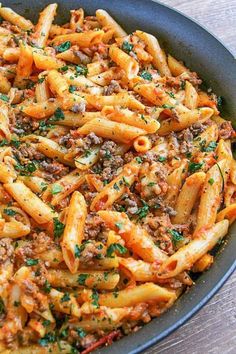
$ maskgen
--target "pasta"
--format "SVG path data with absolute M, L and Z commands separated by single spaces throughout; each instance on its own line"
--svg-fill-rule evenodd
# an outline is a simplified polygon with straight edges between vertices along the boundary
M 236 219 L 236 165 L 231 146 L 235 133 L 230 122 L 221 117 L 217 97 L 210 90 L 206 92 L 200 89 L 201 79 L 181 62 L 164 52 L 157 39 L 151 34 L 138 30 L 129 35 L 107 11 L 98 8 L 94 16 L 88 16 L 82 8 L 71 9 L 68 23 L 55 25 L 58 4 L 52 3 L 41 10 L 36 24 L 7 7 L 0 7 L 0 15 L 4 20 L 0 26 L 2 60 L 0 68 L 0 353 L 88 353 L 129 333 L 166 311 L 193 281 L 192 274 L 207 271 L 214 261 L 212 250 L 226 235 L 229 227 Z

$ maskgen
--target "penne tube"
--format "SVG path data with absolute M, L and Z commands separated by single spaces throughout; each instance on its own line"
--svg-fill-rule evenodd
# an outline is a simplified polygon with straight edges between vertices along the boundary
M 214 165 L 208 170 L 201 194 L 200 201 L 197 218 L 197 223 L 194 235 L 197 236 L 198 232 L 202 228 L 211 227 L 215 223 L 218 209 L 220 205 L 222 192 L 224 190 L 224 186 L 227 182 L 230 165 L 229 160 L 225 159 L 220 161 Z
M 42 52 L 38 52 L 34 51 L 33 53 L 33 57 L 36 68 L 42 70 L 48 70 L 59 69 L 65 65 L 65 62 L 55 57 L 49 56 Z
M 153 267 L 152 264 L 145 262 L 141 260 L 136 260 L 132 258 L 123 258 L 119 257 L 119 263 L 121 267 L 122 267 L 129 272 L 134 280 L 140 282 L 156 282 L 157 280 L 156 272 Z
M 183 159 L 180 164 L 180 166 L 175 169 L 174 170 L 171 174 L 167 176 L 168 190 L 165 198 L 168 204 L 173 205 L 175 204 L 176 200 L 184 180 L 186 178 L 187 172 L 187 160 Z
M 7 7 L 0 7 L 0 15 L 4 20 L 8 21 L 14 25 L 18 26 L 19 27 L 23 30 L 25 31 L 30 30 L 32 30 L 34 26 L 33 25 L 31 22 L 32 21 L 27 20 L 22 16 L 21 16 L 15 12 L 11 9 Z
M 127 124 L 142 129 L 146 130 L 148 133 L 153 134 L 151 133 L 156 133 L 160 126 L 159 122 L 154 119 L 150 118 L 150 116 L 136 113 L 131 111 L 128 109 L 119 109 L 115 108 L 112 106 L 104 106 L 101 113 L 105 115 L 109 120 L 115 121 L 121 123 Z
M 180 248 L 180 249 L 161 265 L 158 271 L 158 277 L 161 279 L 172 278 L 179 274 L 185 270 L 189 270 L 197 260 L 198 260 L 205 254 L 213 248 L 217 243 L 220 240 L 227 234 L 229 225 L 229 220 L 223 220 L 214 225 L 210 229 L 205 228 L 198 232 L 197 237 L 188 244 Z
M 82 183 L 84 182 L 85 178 L 84 173 L 80 172 L 77 168 L 70 173 L 60 179 L 53 184 L 49 185 L 45 192 L 43 193 L 42 198 L 45 202 L 50 200 L 51 205 L 55 206 L 58 204 L 65 198 L 79 188 Z M 52 195 L 51 191 L 52 191 L 55 185 L 56 185 L 60 192 L 56 194 Z
M 52 124 L 57 124 L 70 127 L 80 127 L 87 123 L 88 122 L 96 118 L 104 118 L 104 117 L 101 112 L 90 112 L 78 113 L 74 113 L 70 111 L 63 111 L 64 115 L 63 119 L 52 122 Z
M 23 113 L 24 113 L 28 116 L 32 117 L 36 119 L 41 119 L 49 117 L 53 115 L 56 110 L 60 105 L 58 101 L 56 100 L 52 101 L 47 101 L 36 103 L 31 104 L 27 106 L 21 105 L 21 109 Z
M 175 210 L 177 214 L 172 218 L 172 222 L 175 224 L 186 224 L 189 219 L 192 210 L 197 200 L 202 186 L 205 180 L 206 176 L 207 175 L 203 172 L 197 172 L 187 178 L 186 179 L 184 184 L 178 196 L 175 207 Z
M 235 221 L 236 217 L 236 203 L 234 203 L 221 210 L 217 215 L 216 221 L 218 222 L 221 221 L 228 218 L 230 225 Z
M 75 158 L 75 166 L 80 170 L 87 170 L 93 166 L 99 159 L 99 155 L 100 145 L 89 150 L 89 152 Z
M 87 75 L 89 78 L 99 74 L 103 72 L 108 70 L 109 68 L 108 64 L 109 64 L 108 60 L 102 60 L 98 61 L 90 63 L 87 64 L 88 73 Z
M 148 134 L 144 130 L 134 127 L 132 127 L 126 124 L 109 121 L 106 119 L 100 118 L 96 118 L 88 122 L 78 129 L 78 133 L 82 135 L 88 135 L 92 130 L 95 134 L 104 138 L 111 139 L 120 143 L 128 143 L 135 139 L 138 136 Z
M 49 85 L 51 91 L 55 94 L 63 98 L 64 96 L 69 94 L 69 86 L 65 77 L 56 70 L 50 70 L 47 77 L 47 81 Z
M 198 94 L 196 90 L 192 84 L 188 81 L 186 81 L 185 88 L 185 92 L 184 105 L 191 110 L 196 109 L 198 105 Z
M 144 153 L 150 150 L 152 146 L 152 144 L 150 140 L 147 136 L 138 136 L 134 141 L 133 145 L 135 150 L 140 153 Z
M 3 103 L 0 107 L 0 131 L 1 135 L 9 141 L 11 138 L 11 133 L 9 127 L 9 111 L 8 107 L 4 104 Z
M 96 196 L 92 201 L 90 208 L 93 211 L 97 211 L 102 209 L 106 209 L 112 206 L 113 203 L 122 196 L 126 189 L 131 187 L 138 175 L 139 170 L 141 166 L 135 161 L 125 165 L 122 169 L 121 173 L 114 179 L 110 183 L 105 186 L 101 192 L 96 195 Z
M 127 36 L 127 34 L 117 22 L 110 16 L 108 12 L 102 9 L 98 9 L 97 11 L 96 9 L 96 17 L 101 26 L 104 27 L 112 28 L 114 31 L 115 37 L 123 37 Z
M 172 56 L 168 54 L 167 60 L 168 64 L 170 70 L 172 75 L 175 76 L 175 77 L 187 72 L 188 74 L 189 72 L 189 70 L 181 63 L 173 57 Z
M 20 88 L 24 88 L 27 86 L 28 80 L 32 72 L 33 58 L 31 47 L 21 41 L 20 44 L 20 55 L 16 70 L 16 75 L 14 83 L 14 85 Z
M 50 221 L 58 215 L 46 204 L 35 194 L 27 187 L 20 181 L 16 181 L 18 182 L 4 184 L 4 187 L 11 196 L 17 201 L 24 211 L 30 215 L 37 223 L 41 224 L 46 223 Z
M 120 277 L 118 273 L 112 272 L 107 272 L 96 270 L 84 270 L 78 271 L 73 274 L 66 270 L 48 270 L 47 277 L 50 284 L 54 287 L 76 287 L 74 288 L 82 287 L 95 288 L 101 290 L 110 290 L 114 289 L 117 285 L 119 281 Z
M 112 60 L 120 67 L 124 70 L 126 74 L 128 79 L 132 79 L 133 78 L 138 74 L 139 70 L 139 65 L 137 61 L 126 53 L 120 49 L 115 45 L 111 45 L 109 49 L 109 55 Z
M 49 34 L 50 28 L 54 19 L 55 15 L 56 15 L 57 5 L 55 2 L 54 4 L 50 4 L 46 7 L 44 9 L 40 14 L 38 22 L 35 27 L 34 33 L 32 34 L 32 38 L 34 45 L 41 48 L 46 46 L 47 41 Z
M 73 63 L 74 64 L 79 64 L 81 63 L 81 59 L 76 55 L 75 56 L 73 48 L 71 48 L 63 52 L 57 54 L 56 57 L 57 58 L 64 61 Z
M 105 223 L 107 227 L 117 232 L 124 240 L 128 249 L 130 249 L 145 261 L 150 263 L 157 262 L 161 262 L 165 261 L 168 257 L 163 251 L 158 248 L 149 235 L 146 230 L 141 227 L 140 225 L 132 223 L 128 218 L 126 214 L 117 212 L 109 211 L 99 211 L 98 213 L 99 215 Z
M 155 68 L 159 70 L 162 76 L 171 76 L 171 73 L 167 64 L 166 57 L 158 42 L 158 40 L 152 35 L 145 32 L 139 30 L 134 33 L 142 40 L 143 40 L 146 45 L 146 49 L 148 53 L 153 57 L 152 61 Z
M 55 289 L 51 289 L 49 295 L 50 302 L 54 305 L 54 309 L 59 312 L 72 315 L 72 316 L 79 317 L 81 316 L 81 312 L 78 304 L 75 297 L 73 295 L 66 293 L 61 292 Z
M 179 118 L 179 120 L 178 121 L 174 120 L 163 120 L 159 129 L 158 132 L 159 135 L 162 136 L 169 134 L 172 131 L 180 131 L 189 127 L 193 124 L 199 121 L 203 122 L 209 119 L 213 115 L 214 111 L 210 108 L 205 107 L 186 112 L 181 113 L 183 114 L 178 114 Z
M 55 159 L 64 164 L 68 165 L 72 167 L 74 166 L 74 163 L 67 160 L 66 160 L 64 156 L 65 156 L 66 150 L 61 147 L 58 143 L 51 139 L 49 139 L 45 137 L 33 135 L 28 135 L 25 140 L 30 140 L 36 144 L 36 147 L 38 151 L 39 151 L 46 156 L 50 158 Z
M 82 26 L 84 22 L 84 11 L 81 7 L 80 9 L 72 10 L 69 12 L 71 13 L 70 24 L 69 23 L 70 29 L 74 32 L 76 32 L 77 29 L 82 27 Z
M 11 88 L 11 84 L 7 78 L 1 73 L 0 74 L 0 93 L 7 94 L 8 94 Z
M 42 191 L 47 185 L 46 181 L 42 178 L 37 176 L 19 176 L 18 179 L 19 180 L 21 181 L 35 193 L 41 193 Z
M 87 208 L 85 200 L 83 196 L 79 191 L 75 191 L 72 196 L 70 202 L 68 210 L 66 222 L 66 226 L 63 234 L 63 238 L 61 244 L 62 251 L 64 260 L 69 269 L 72 274 L 76 273 L 79 265 L 79 258 L 75 256 L 76 247 L 80 247 L 84 236 L 84 230 L 85 222 L 87 214 Z
M 220 140 L 217 147 L 216 152 L 216 153 L 218 157 L 217 161 L 220 161 L 224 159 L 228 159 L 231 163 L 233 157 L 231 147 L 231 142 L 229 140 L 225 140 L 221 139 Z
M 52 24 L 50 28 L 49 35 L 50 38 L 54 38 L 53 37 L 61 35 L 66 34 L 72 33 L 72 30 L 69 28 L 65 28 L 61 26 L 54 24 Z
M 98 44 L 102 42 L 102 38 L 104 34 L 104 31 L 100 30 L 95 30 L 97 31 L 90 31 L 78 33 L 73 33 L 69 34 L 61 35 L 54 37 L 51 43 L 53 45 L 59 45 L 64 42 L 69 41 L 72 45 L 76 44 L 80 47 L 89 47 Z
M 44 81 L 37 84 L 36 85 L 35 90 L 35 94 L 37 103 L 47 102 L 50 97 L 50 93 L 48 85 L 45 79 L 44 80 Z
M 9 47 L 11 48 L 6 48 L 3 54 L 3 58 L 4 60 L 9 62 L 12 63 L 17 63 L 19 59 L 20 55 L 20 49 L 19 47 L 13 48 Z
M 143 111 L 145 107 L 143 104 L 127 92 L 122 92 L 115 95 L 107 96 L 96 96 L 94 95 L 84 94 L 84 96 L 87 102 L 98 110 L 100 110 L 105 106 L 120 106 L 126 108 L 130 108 L 130 109 Z
M 171 300 L 175 300 L 176 298 L 175 292 L 169 290 L 163 287 L 157 285 L 150 282 L 140 285 L 128 288 L 118 291 L 118 295 L 116 297 L 113 293 L 101 294 L 99 297 L 99 304 L 102 306 L 107 306 L 113 308 L 120 307 L 118 308 L 133 306 L 137 305 L 138 303 L 149 302 L 156 303 L 163 302 L 167 302 Z
M 15 180 L 17 176 L 16 173 L 13 168 L 4 163 L 0 162 L 0 182 L 3 183 L 11 183 Z M 1 114 L 0 117 L 1 119 Z M 1 123 L 0 126 L 1 128 Z
M 5 222 L 1 231 L 0 229 L 0 238 L 8 238 L 6 237 L 13 238 L 17 238 L 27 236 L 30 232 L 30 226 L 14 220 L 14 221 Z
M 122 320 L 124 320 L 130 314 L 131 308 L 108 308 L 104 311 L 99 312 L 101 313 L 95 314 L 91 314 L 87 316 L 83 316 L 83 320 L 81 321 L 77 321 L 70 324 L 71 329 L 72 328 L 81 328 L 88 332 L 96 332 L 97 330 L 108 331 L 115 329 L 122 325 Z

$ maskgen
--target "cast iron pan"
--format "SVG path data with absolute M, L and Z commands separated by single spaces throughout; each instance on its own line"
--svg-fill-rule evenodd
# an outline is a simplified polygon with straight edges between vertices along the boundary
M 236 66 L 234 57 L 215 37 L 190 19 L 175 11 L 161 4 L 151 1 L 135 0 L 55 0 L 59 5 L 58 16 L 58 23 L 62 23 L 68 19 L 69 10 L 81 7 L 85 9 L 86 13 L 92 15 L 98 7 L 107 10 L 124 28 L 128 32 L 139 29 L 149 32 L 157 36 L 166 50 L 178 59 L 185 61 L 186 65 L 199 74 L 207 87 L 212 87 L 215 94 L 223 96 L 224 102 L 224 115 L 231 120 L 236 116 Z M 170 310 L 161 317 L 153 320 L 139 331 L 126 337 L 109 347 L 96 351 L 96 353 L 111 354 L 136 354 L 156 343 L 180 326 L 203 306 L 220 288 L 236 267 L 236 224 L 230 230 L 226 243 L 220 246 L 217 252 L 215 262 L 209 271 L 200 276 L 196 281 L 196 285 L 191 288 L 189 292 L 183 295 Z M 11 7 L 16 11 L 36 21 L 40 10 L 52 1 L 16 0 L 3 1 L 3 5 Z

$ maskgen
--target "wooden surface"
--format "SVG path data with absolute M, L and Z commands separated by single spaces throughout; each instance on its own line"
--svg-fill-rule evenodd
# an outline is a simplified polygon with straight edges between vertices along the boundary
M 236 271 L 222 288 L 205 307 L 183 326 L 158 344 L 145 352 L 145 354 L 152 354 L 156 353 L 169 354 L 236 354 Z M 162 0 L 162 2 L 177 9 L 191 17 L 197 20 L 226 44 L 236 56 L 236 0 Z

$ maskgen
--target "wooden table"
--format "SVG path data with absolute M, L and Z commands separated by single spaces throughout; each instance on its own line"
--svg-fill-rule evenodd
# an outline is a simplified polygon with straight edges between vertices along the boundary
M 223 287 L 203 309 L 184 325 L 172 334 L 155 346 L 146 351 L 145 354 L 163 353 L 170 354 L 236 354 L 236 271 Z M 224 44 L 229 47 L 236 57 L 236 0 L 162 0 L 162 2 L 177 9 L 198 21 L 224 42 Z

